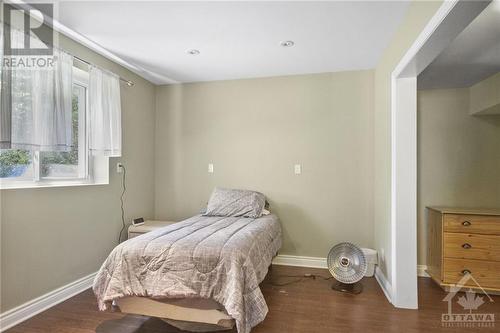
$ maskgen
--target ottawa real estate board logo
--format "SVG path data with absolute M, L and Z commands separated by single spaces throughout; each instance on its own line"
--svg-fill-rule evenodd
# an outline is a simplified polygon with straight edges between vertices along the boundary
M 54 5 L 51 3 L 18 3 L 2 1 L 2 8 L 3 54 L 3 64 L 5 68 L 40 69 L 53 67 L 53 56 L 54 34 L 50 23 L 54 13 Z
M 457 284 L 450 287 L 450 290 L 443 301 L 448 303 L 448 309 L 447 313 L 443 313 L 441 319 L 442 327 L 459 328 L 491 328 L 495 327 L 495 317 L 494 313 L 488 313 L 480 312 L 479 308 L 485 304 L 494 302 L 490 296 L 479 284 L 470 273 L 466 273 Z M 463 312 L 453 311 L 454 302 L 462 308 Z M 476 294 L 475 290 L 480 291 L 480 294 Z M 459 294 L 460 290 L 464 292 Z

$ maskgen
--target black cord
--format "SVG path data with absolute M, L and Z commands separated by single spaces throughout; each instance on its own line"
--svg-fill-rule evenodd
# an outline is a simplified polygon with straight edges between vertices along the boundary
M 121 209 L 121 214 L 122 228 L 120 231 L 118 240 L 118 244 L 120 244 L 122 236 L 122 234 L 126 226 L 125 223 L 124 202 L 123 198 L 126 191 L 126 170 L 123 163 L 121 167 L 123 171 L 122 182 L 122 192 L 120 197 Z
M 280 287 L 285 286 L 304 281 L 306 279 L 311 279 L 315 280 L 318 278 L 322 279 L 326 281 L 331 279 L 334 277 L 326 277 L 319 275 L 311 274 L 307 274 L 307 273 L 303 275 L 280 275 L 276 276 L 277 279 L 282 278 L 296 278 L 296 280 L 288 281 L 290 282 L 278 283 L 270 282 L 271 285 L 274 286 Z

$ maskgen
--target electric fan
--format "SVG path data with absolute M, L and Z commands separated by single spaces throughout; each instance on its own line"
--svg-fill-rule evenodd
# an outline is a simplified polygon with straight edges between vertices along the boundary
M 355 294 L 359 294 L 363 288 L 361 283 L 359 282 L 363 277 L 367 269 L 366 259 L 362 250 L 354 244 L 348 242 L 344 242 L 336 245 L 330 250 L 327 258 L 328 268 L 330 272 L 336 281 L 332 286 L 333 290 Z

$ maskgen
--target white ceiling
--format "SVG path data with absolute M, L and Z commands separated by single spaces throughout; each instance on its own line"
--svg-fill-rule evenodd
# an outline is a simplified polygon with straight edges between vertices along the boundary
M 157 84 L 234 79 L 365 69 L 373 68 L 395 32 L 408 7 L 409 1 L 381 2 L 377 1 L 295 2 L 192 2 L 101 1 L 97 2 L 79 1 L 59 2 L 59 22 L 115 54 L 141 70 L 144 77 Z M 289 48 L 282 48 L 279 41 L 293 40 L 296 46 Z M 186 54 L 187 49 L 198 49 L 201 53 L 196 56 Z
M 496 0 L 489 5 L 427 68 L 418 76 L 418 89 L 459 88 L 468 87 L 496 73 L 500 72 L 500 1 Z

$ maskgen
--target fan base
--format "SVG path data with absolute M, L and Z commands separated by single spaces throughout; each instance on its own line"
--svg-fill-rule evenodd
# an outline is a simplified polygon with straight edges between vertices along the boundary
M 332 286 L 331 288 L 336 291 L 353 294 L 357 294 L 361 293 L 363 289 L 363 285 L 361 283 L 347 284 L 336 281 Z

